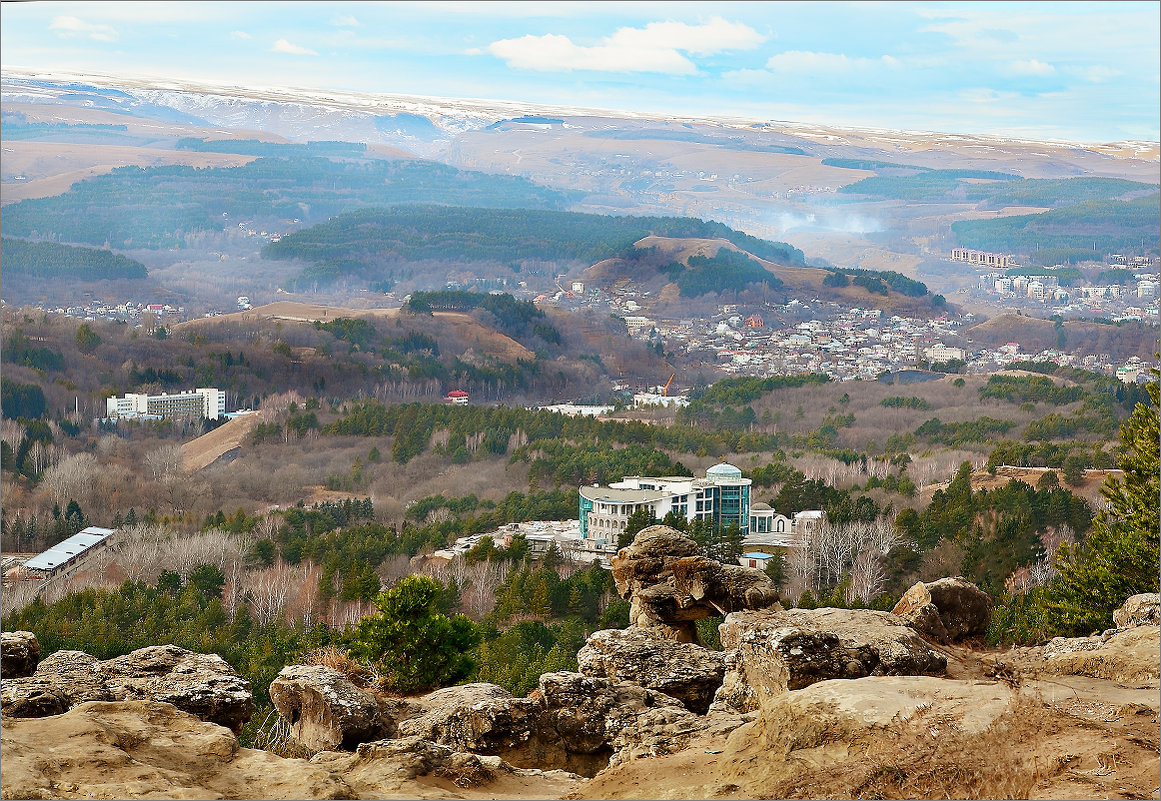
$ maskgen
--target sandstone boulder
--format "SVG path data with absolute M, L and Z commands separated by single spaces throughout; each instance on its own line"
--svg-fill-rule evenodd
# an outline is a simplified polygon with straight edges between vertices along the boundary
M 31 676 L 4 680 L 0 686 L 0 710 L 4 715 L 19 718 L 35 718 L 61 714 L 70 707 L 60 688 L 53 680 L 43 677 Z
M 0 685 L 5 713 L 19 717 L 36 717 L 60 713 L 76 705 L 90 701 L 149 700 L 169 703 L 202 719 L 223 725 L 237 733 L 253 714 L 255 708 L 249 682 L 239 677 L 220 656 L 194 653 L 172 645 L 145 647 L 126 655 L 102 662 L 83 652 L 73 651 L 56 652 L 40 662 L 36 671 L 30 678 L 4 679 Z
M 733 708 L 739 713 L 764 706 L 773 698 L 791 690 L 798 690 L 823 680 L 895 675 L 944 675 L 947 665 L 947 658 L 936 651 L 897 617 L 884 611 L 829 609 L 779 611 L 741 612 L 729 615 L 719 629 L 724 648 L 736 650 L 736 675 L 728 676 L 722 685 L 739 697 L 738 682 L 746 683 L 751 691 L 748 702 L 753 708 Z M 716 709 L 726 708 L 723 696 Z
M 101 672 L 107 686 L 115 698 L 126 700 L 144 699 L 169 703 L 204 720 L 220 724 L 237 733 L 253 714 L 255 709 L 250 683 L 240 677 L 218 654 L 200 654 L 172 645 L 146 647 L 102 663 Z
M 767 608 L 776 604 L 778 596 L 776 588 L 764 572 L 751 568 L 722 564 L 699 555 L 699 549 L 695 541 L 669 526 L 657 525 L 648 527 L 639 532 L 630 546 L 622 549 L 612 561 L 612 571 L 619 595 L 630 602 L 630 624 L 635 627 L 650 629 L 659 636 L 681 642 L 698 643 L 695 621 L 733 611 Z
M 107 685 L 103 670 L 103 663 L 95 657 L 82 651 L 64 650 L 55 652 L 44 659 L 37 668 L 36 676 L 51 682 L 64 700 L 67 708 L 90 701 L 104 701 L 123 700 L 117 698 Z
M 1161 596 L 1157 593 L 1146 593 L 1132 596 L 1118 609 L 1113 614 L 1114 624 L 1120 629 L 1129 628 L 1135 626 L 1158 626 L 1161 622 Z
M 120 701 L 82 703 L 57 716 L 35 720 L 6 718 L 3 723 L 4 751 L 3 798 L 244 798 L 261 799 L 358 797 L 340 776 L 301 760 L 287 760 L 264 751 L 240 748 L 234 735 L 224 727 L 204 721 L 169 704 L 150 701 Z
M 448 746 L 454 750 L 485 755 L 501 755 L 514 766 L 565 770 L 590 777 L 623 752 L 656 753 L 683 748 L 691 733 L 710 725 L 674 698 L 629 682 L 615 682 L 578 673 L 561 672 L 541 675 L 538 687 L 526 698 L 516 698 L 495 685 L 468 685 L 441 689 L 415 702 L 427 711 L 400 724 L 400 733 Z M 732 718 L 735 727 L 742 719 Z
M 269 686 L 269 696 L 279 714 L 290 726 L 294 738 L 309 748 L 320 750 L 339 748 L 351 750 L 361 743 L 393 736 L 395 732 L 394 719 L 382 714 L 376 697 L 358 687 L 344 674 L 330 667 L 318 665 L 308 666 L 286 666 Z
M 682 643 L 657 637 L 645 629 L 606 630 L 595 632 L 577 654 L 578 665 L 581 673 L 588 677 L 604 678 L 615 682 L 628 681 L 649 689 L 656 690 L 678 699 L 690 710 L 702 714 L 706 712 L 724 677 L 724 654 L 689 643 Z
M 931 582 L 920 582 L 911 587 L 903 596 L 892 611 L 915 629 L 939 642 L 953 642 L 985 635 L 990 621 L 992 605 L 989 595 L 962 577 L 950 577 Z
M 14 678 L 30 676 L 34 673 L 39 660 L 40 652 L 39 643 L 34 633 L 28 631 L 0 632 L 0 678 Z
M 1040 647 L 1015 649 L 1002 660 L 1036 674 L 1079 675 L 1133 685 L 1147 683 L 1155 686 L 1161 675 L 1161 627 L 1142 625 L 1091 637 L 1069 638 L 1059 637 Z

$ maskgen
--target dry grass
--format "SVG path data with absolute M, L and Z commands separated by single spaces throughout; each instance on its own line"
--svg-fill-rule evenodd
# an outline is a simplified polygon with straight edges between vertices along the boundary
M 362 663 L 350 657 L 347 651 L 332 645 L 328 645 L 308 652 L 302 656 L 300 663 L 306 665 L 316 665 L 328 667 L 342 674 L 358 687 L 365 689 L 372 690 L 379 685 L 381 678 L 377 670 L 371 665 Z
M 1034 699 L 1023 698 L 983 733 L 963 734 L 954 721 L 940 716 L 918 716 L 909 721 L 896 723 L 866 746 L 864 754 L 818 770 L 800 772 L 768 788 L 764 798 L 934 799 L 939 798 L 992 799 L 1027 799 L 1037 785 L 1059 772 L 1061 766 L 1039 758 L 1029 745 L 1059 729 L 1059 718 Z
M 309 759 L 319 752 L 300 743 L 293 735 L 291 726 L 272 708 L 254 733 L 252 747 L 285 758 Z

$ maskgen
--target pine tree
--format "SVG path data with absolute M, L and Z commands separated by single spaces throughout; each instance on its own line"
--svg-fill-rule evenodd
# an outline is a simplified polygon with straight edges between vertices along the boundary
M 1101 490 L 1110 508 L 1094 521 L 1092 529 L 1083 545 L 1069 547 L 1063 544 L 1058 554 L 1061 563 L 1059 578 L 1046 594 L 1044 620 L 1052 633 L 1083 635 L 1112 626 L 1112 613 L 1131 595 L 1159 591 L 1161 528 L 1161 475 L 1159 409 L 1161 405 L 1158 383 L 1148 385 L 1151 406 L 1139 403 L 1121 429 L 1121 456 L 1119 463 L 1124 473 L 1124 480 L 1109 476 Z

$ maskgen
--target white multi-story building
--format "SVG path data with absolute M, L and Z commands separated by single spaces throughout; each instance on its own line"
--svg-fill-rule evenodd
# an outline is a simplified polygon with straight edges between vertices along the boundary
M 152 395 L 140 393 L 129 393 L 122 397 L 114 397 L 107 399 L 107 417 L 114 418 L 138 416 L 142 415 L 160 417 L 203 417 L 216 420 L 225 415 L 225 393 L 215 388 L 198 388 L 192 391 L 169 394 Z
M 947 346 L 942 343 L 938 343 L 925 350 L 925 355 L 930 362 L 947 362 L 953 360 L 963 361 L 966 355 L 964 349 L 955 347 Z
M 673 512 L 689 520 L 710 520 L 723 528 L 736 524 L 742 535 L 748 534 L 750 522 L 750 487 L 753 481 L 743 477 L 740 468 L 722 462 L 708 469 L 704 478 L 674 476 L 666 477 L 627 476 L 607 487 L 596 485 L 580 487 L 580 529 L 582 538 L 611 540 L 615 542 L 620 532 L 626 528 L 629 516 L 641 510 L 647 510 L 658 520 Z

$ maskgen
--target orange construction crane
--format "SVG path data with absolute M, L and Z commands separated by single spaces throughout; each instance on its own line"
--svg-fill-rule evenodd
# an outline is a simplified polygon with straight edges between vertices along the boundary
M 662 396 L 668 396 L 668 391 L 669 387 L 675 376 L 674 372 L 669 378 L 664 386 L 662 390 Z

